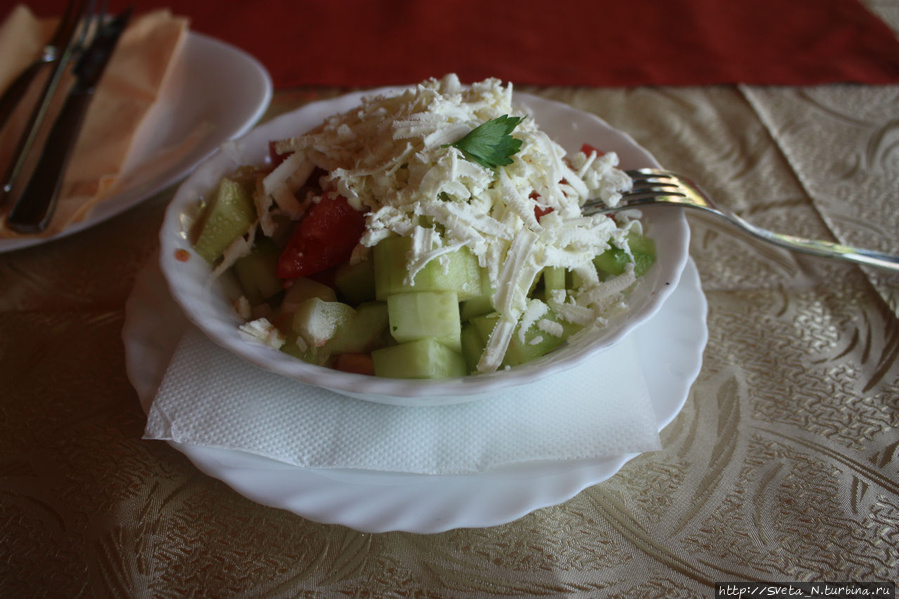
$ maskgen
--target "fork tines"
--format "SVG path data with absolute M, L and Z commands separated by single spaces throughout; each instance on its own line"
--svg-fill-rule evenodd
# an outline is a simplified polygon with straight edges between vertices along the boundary
M 633 188 L 624 194 L 625 200 L 632 200 L 657 197 L 669 195 L 685 195 L 677 191 L 682 187 L 675 174 L 655 169 L 646 168 L 625 171 L 633 181 Z

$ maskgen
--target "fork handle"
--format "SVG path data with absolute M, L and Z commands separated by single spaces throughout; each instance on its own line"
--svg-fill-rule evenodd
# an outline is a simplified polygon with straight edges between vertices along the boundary
M 761 239 L 783 248 L 794 251 L 825 258 L 837 259 L 899 272 L 899 256 L 858 248 L 821 240 L 814 240 L 773 232 L 756 226 L 734 215 L 733 220 L 737 222 L 743 229 Z
M 56 205 L 66 169 L 81 127 L 90 99 L 92 94 L 77 94 L 73 93 L 68 96 L 47 138 L 53 142 L 44 149 L 27 185 L 7 218 L 7 224 L 9 228 L 20 233 L 38 233 L 43 231 L 49 223 Z

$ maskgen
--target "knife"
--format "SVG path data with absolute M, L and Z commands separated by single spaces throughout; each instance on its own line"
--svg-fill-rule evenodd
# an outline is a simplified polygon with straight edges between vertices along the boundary
M 100 79 L 120 37 L 130 18 L 131 12 L 130 8 L 100 27 L 95 38 L 79 59 L 74 68 L 75 81 L 47 138 L 45 145 L 28 183 L 7 218 L 7 224 L 10 229 L 22 233 L 38 233 L 46 229 L 54 212 L 67 165 L 78 137 L 86 112 Z

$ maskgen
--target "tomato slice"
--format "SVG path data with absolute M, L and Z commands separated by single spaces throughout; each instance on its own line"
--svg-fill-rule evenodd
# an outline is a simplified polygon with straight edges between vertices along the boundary
M 584 143 L 581 148 L 581 152 L 588 156 L 592 153 L 596 153 L 598 156 L 602 156 L 606 153 L 597 149 L 590 144 Z
M 301 221 L 295 225 L 287 244 L 279 257 L 277 268 L 277 277 L 287 279 L 316 274 L 347 261 L 365 229 L 365 225 L 363 213 L 353 208 L 343 196 L 329 194 L 313 205 Z

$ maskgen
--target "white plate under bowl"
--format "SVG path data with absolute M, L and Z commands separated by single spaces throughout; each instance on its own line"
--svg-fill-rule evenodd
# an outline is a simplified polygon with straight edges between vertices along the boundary
M 241 165 L 264 165 L 268 157 L 268 141 L 299 135 L 321 124 L 326 117 L 356 107 L 363 95 L 385 92 L 390 88 L 346 95 L 339 98 L 313 103 L 261 125 L 242 138 L 223 147 L 221 151 L 203 164 L 183 183 L 169 207 L 160 234 L 160 266 L 173 295 L 189 319 L 215 343 L 267 370 L 352 397 L 395 405 L 441 405 L 483 399 L 498 390 L 557 375 L 613 345 L 658 311 L 677 283 L 688 256 L 689 229 L 681 209 L 644 212 L 647 233 L 656 241 L 658 258 L 628 299 L 628 310 L 607 325 L 539 359 L 514 368 L 481 375 L 431 381 L 391 379 L 345 373 L 307 363 L 265 346 L 247 341 L 237 329 L 241 321 L 220 284 L 210 284 L 210 266 L 191 249 L 187 232 L 196 215 L 199 198 L 214 188 L 221 177 Z M 627 135 L 616 130 L 597 117 L 563 104 L 524 93 L 516 93 L 513 100 L 570 153 L 579 150 L 585 142 L 605 151 L 617 151 L 623 169 L 659 166 L 652 156 Z M 178 259 L 184 250 L 192 252 L 189 261 Z
M 195 32 L 189 32 L 182 52 L 159 99 L 150 110 L 136 135 L 132 151 L 122 173 L 119 192 L 96 206 L 83 221 L 70 225 L 54 236 L 0 239 L 0 253 L 33 246 L 76 233 L 100 223 L 142 202 L 185 176 L 199 163 L 211 155 L 226 141 L 243 135 L 259 120 L 269 105 L 272 95 L 272 82 L 266 69 L 252 56 L 228 44 Z M 195 132 L 200 132 L 196 143 L 183 155 L 172 161 L 159 159 L 182 145 L 186 137 Z
M 305 469 L 240 451 L 171 443 L 202 471 L 228 484 L 239 493 L 259 503 L 286 510 L 317 522 L 343 525 L 365 532 L 403 531 L 427 534 L 458 528 L 488 527 L 511 522 L 537 509 L 564 502 L 586 488 L 612 477 L 635 453 L 586 460 L 529 462 L 473 474 L 441 476 L 338 469 Z M 707 305 L 694 264 L 689 260 L 675 290 L 658 312 L 634 332 L 638 357 L 660 432 L 680 412 L 699 370 L 707 338 L 706 317 Z M 127 373 L 147 413 L 177 345 L 189 323 L 166 290 L 157 264 L 152 263 L 140 273 L 127 303 L 123 333 Z

